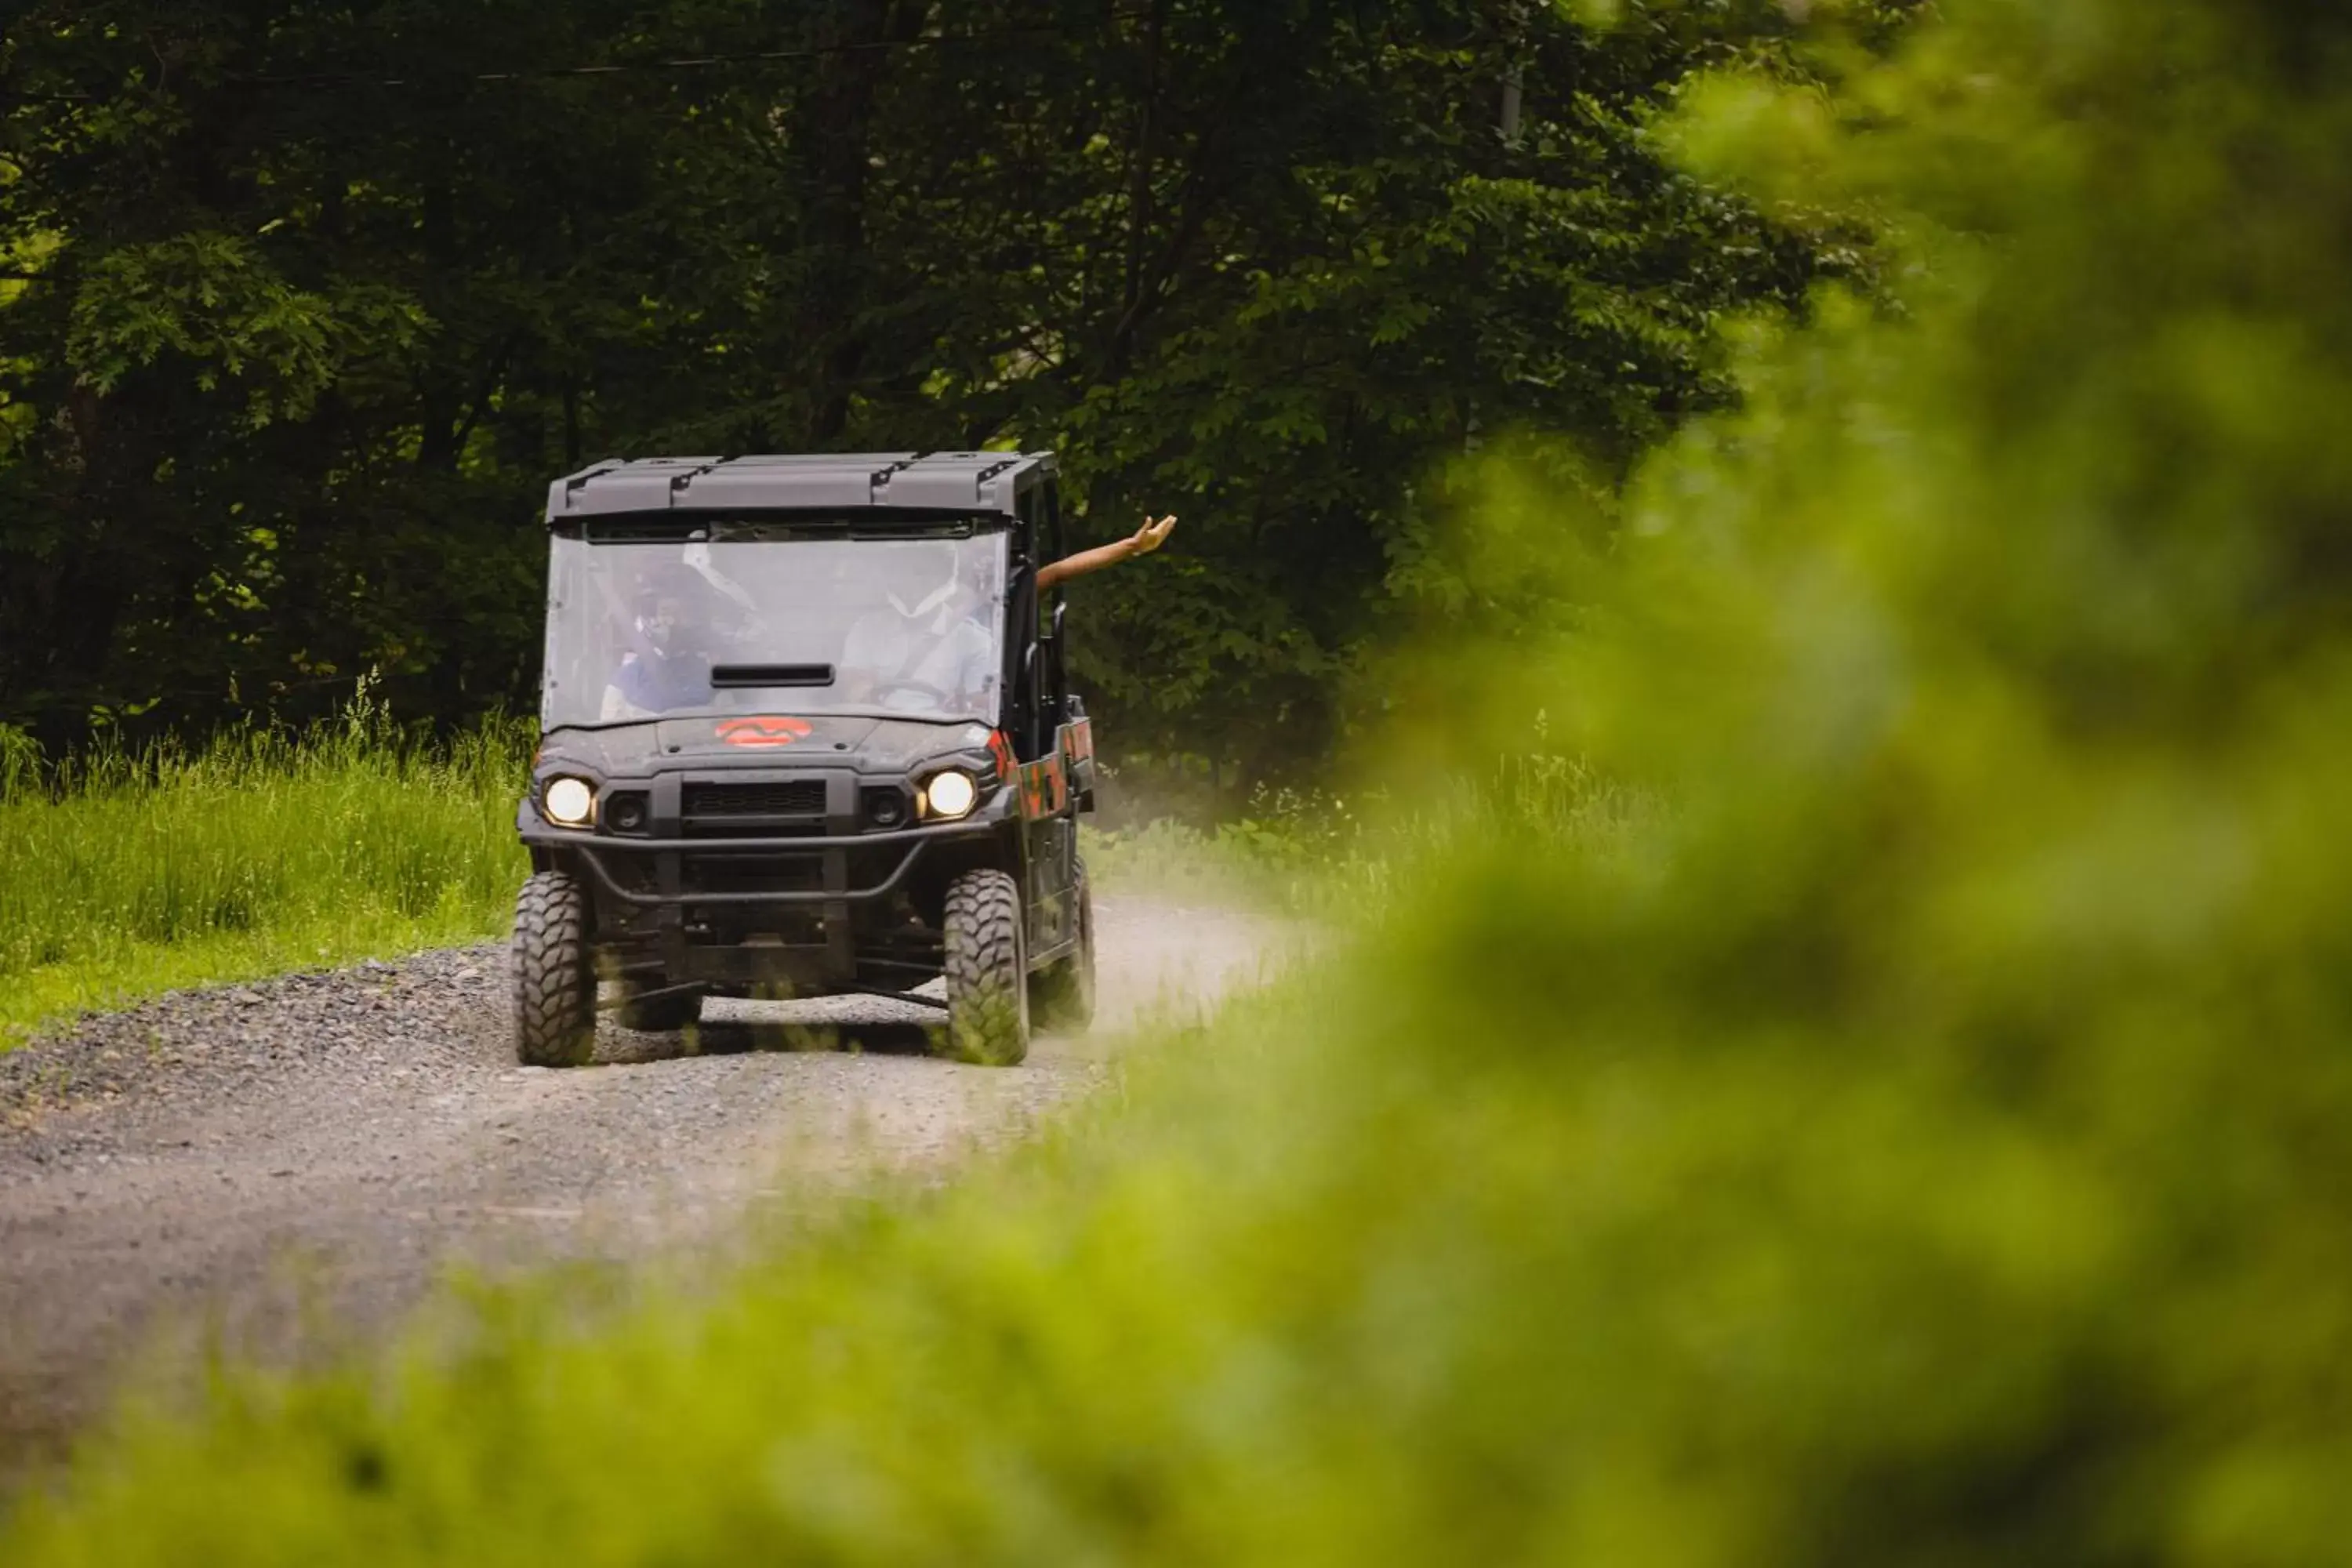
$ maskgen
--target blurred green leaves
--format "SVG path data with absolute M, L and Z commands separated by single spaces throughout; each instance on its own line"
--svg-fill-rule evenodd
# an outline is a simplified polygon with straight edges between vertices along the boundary
M 1585 582 L 1593 615 L 1562 627 L 1544 675 L 1508 687 L 1523 713 L 1542 684 L 1601 766 L 1667 791 L 1657 859 L 1533 859 L 1497 844 L 1464 896 L 1433 900 L 1409 1038 L 1464 1028 L 1462 975 L 1476 971 L 1475 1034 L 1555 1043 L 1533 1077 L 1561 1114 L 1635 1094 L 1654 1120 L 1618 1151 L 1629 1172 L 1727 1171 L 1753 1199 L 1695 1184 L 1616 1218 L 1683 1226 L 1748 1213 L 1700 1254 L 1637 1268 L 1621 1307 L 1643 1324 L 1710 1300 L 1723 1333 L 1783 1341 L 1789 1384 L 1726 1366 L 1714 1415 L 1662 1421 L 1624 1439 L 1658 1463 L 1717 1424 L 1758 1420 L 1748 1456 L 1796 1507 L 1761 1555 L 2026 1561 L 2318 1561 L 2343 1518 L 2324 1474 L 2352 1417 L 2326 1369 L 2352 1343 L 2341 1131 L 2352 1110 L 2341 937 L 2352 915 L 2352 847 L 2328 810 L 2352 783 L 2347 648 L 2352 580 L 2339 536 L 2352 488 L 2334 428 L 2351 406 L 2352 306 L 2329 278 L 2346 260 L 2352 189 L 2340 161 L 2352 100 L 2305 64 L 2348 58 L 2345 24 L 2291 7 L 2019 5 L 1964 5 L 1833 97 L 1738 76 L 1685 94 L 1680 145 L 1790 201 L 1868 204 L 1903 242 L 1891 310 L 1826 300 L 1804 331 L 1763 330 L 1743 354 L 1743 409 L 1692 427 L 1640 472 L 1611 569 Z M 1708 1282 L 1746 1251 L 1755 1283 L 1714 1294 Z M 1646 1362 L 1659 1374 L 1693 1371 L 1688 1345 Z

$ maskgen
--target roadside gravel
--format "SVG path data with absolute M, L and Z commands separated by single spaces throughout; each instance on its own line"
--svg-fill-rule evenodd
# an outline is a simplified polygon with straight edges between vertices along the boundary
M 273 1358 L 333 1347 L 380 1328 L 453 1266 L 493 1274 L 567 1258 L 634 1266 L 709 1251 L 754 1210 L 819 1213 L 884 1174 L 940 1180 L 974 1151 L 1022 1134 L 1044 1113 L 1101 1078 L 1124 1030 L 1150 1007 L 1197 1008 L 1259 974 L 1289 941 L 1278 921 L 1116 895 L 1097 901 L 1101 1016 L 1087 1037 L 1041 1037 L 1022 1068 L 967 1068 L 920 1055 L 926 1010 L 870 998 L 763 1005 L 719 1002 L 693 1040 L 604 1029 L 594 1067 L 564 1071 L 517 1068 L 511 1057 L 506 952 L 499 944 L 160 998 L 0 1056 L 0 1479 L 55 1451 L 128 1380 L 168 1383 L 208 1344 Z

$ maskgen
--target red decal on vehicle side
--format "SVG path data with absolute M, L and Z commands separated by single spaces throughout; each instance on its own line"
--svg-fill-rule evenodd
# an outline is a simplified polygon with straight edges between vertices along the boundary
M 813 727 L 807 721 L 790 717 L 753 717 L 729 720 L 718 723 L 714 731 L 716 738 L 730 745 L 748 747 L 773 747 L 790 745 L 812 733 Z
M 1058 814 L 1066 807 L 1068 801 L 1067 776 L 1057 754 L 1036 763 L 1022 765 L 1019 774 L 1020 801 L 1024 818 L 1034 819 Z
M 999 778 L 1010 779 L 1016 772 L 1016 759 L 1009 738 L 1001 729 L 991 732 L 988 744 L 992 755 L 995 761 Z

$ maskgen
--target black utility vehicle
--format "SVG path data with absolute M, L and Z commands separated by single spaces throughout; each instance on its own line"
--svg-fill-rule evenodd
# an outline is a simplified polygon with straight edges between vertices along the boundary
M 588 1058 L 603 981 L 628 1027 L 676 1030 L 698 1019 L 703 997 L 867 993 L 943 1005 L 908 993 L 944 975 L 942 1049 L 973 1062 L 1017 1063 L 1025 1054 L 1033 1019 L 1080 1026 L 1093 1010 L 1093 920 L 1076 821 L 1093 804 L 1091 728 L 1066 683 L 1061 604 L 1040 605 L 1036 572 L 1062 545 L 1055 462 L 1050 454 L 962 453 L 614 460 L 551 487 L 551 563 L 541 749 L 518 823 L 534 868 L 520 899 L 514 942 L 519 1056 L 528 1064 L 570 1066 Z

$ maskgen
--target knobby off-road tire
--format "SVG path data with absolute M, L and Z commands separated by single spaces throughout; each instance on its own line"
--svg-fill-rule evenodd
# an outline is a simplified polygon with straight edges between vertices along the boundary
M 577 1066 L 589 1060 L 595 1034 L 595 982 L 589 948 L 587 896 L 568 873 L 542 870 L 529 877 L 520 895 L 512 944 L 517 1054 L 523 1065 L 545 1067 Z
M 616 1011 L 616 1020 L 622 1027 L 635 1031 L 662 1033 L 681 1031 L 698 1024 L 703 998 L 701 993 L 688 992 L 642 1002 L 627 1000 Z
M 1009 1067 L 1025 1058 L 1030 1030 L 1024 925 L 1018 889 L 1012 877 L 995 869 L 963 872 L 950 884 L 945 903 L 945 984 L 950 1014 L 948 1028 L 934 1037 L 937 1049 L 961 1061 Z
M 1080 1032 L 1091 1025 L 1096 1006 L 1096 955 L 1090 884 L 1081 862 L 1076 881 L 1078 942 L 1076 952 L 1034 974 L 1030 981 L 1031 1010 L 1036 1026 Z

